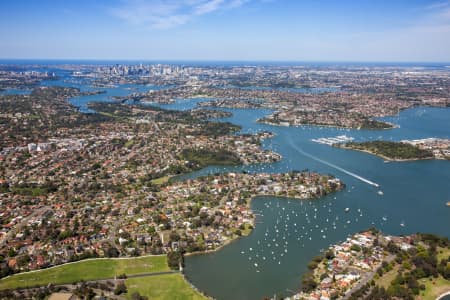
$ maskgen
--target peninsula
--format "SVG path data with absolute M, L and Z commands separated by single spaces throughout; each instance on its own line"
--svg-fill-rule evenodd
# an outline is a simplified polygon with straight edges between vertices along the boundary
M 443 293 L 450 291 L 450 243 L 448 239 L 429 234 L 418 234 L 407 236 L 394 236 L 384 235 L 374 228 L 357 234 L 347 238 L 344 242 L 332 246 L 321 255 L 314 258 L 308 266 L 310 271 L 303 276 L 301 292 L 286 299 L 406 299 L 434 299 Z
M 361 151 L 379 156 L 388 161 L 403 161 L 427 159 L 450 159 L 450 139 L 426 138 L 425 139 L 409 140 L 403 140 L 399 142 L 387 141 L 348 142 L 342 143 L 332 143 L 331 145 L 336 147 Z
M 430 159 L 434 158 L 433 152 L 429 150 L 425 149 L 421 149 L 418 147 L 405 142 L 379 141 L 370 141 L 366 142 L 350 142 L 343 144 L 334 144 L 333 146 L 341 148 L 361 151 L 376 155 L 388 161 L 406 161 L 413 160 Z

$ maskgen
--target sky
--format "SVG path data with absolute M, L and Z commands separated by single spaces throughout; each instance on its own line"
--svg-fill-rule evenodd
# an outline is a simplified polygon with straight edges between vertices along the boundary
M 65 59 L 176 60 L 265 61 L 316 61 L 399 62 L 450 62 L 450 0 L 228 0 L 39 0 L 0 0 L 0 59 Z

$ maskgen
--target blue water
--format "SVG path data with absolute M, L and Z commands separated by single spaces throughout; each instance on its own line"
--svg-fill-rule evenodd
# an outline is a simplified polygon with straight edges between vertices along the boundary
M 31 93 L 31 90 L 25 89 L 14 89 L 10 88 L 12 89 L 6 89 L 2 91 L 0 91 L 0 95 L 27 95 Z
M 82 92 L 101 91 L 105 93 L 86 96 L 73 97 L 69 101 L 82 112 L 87 113 L 93 113 L 94 111 L 88 108 L 88 103 L 93 102 L 114 102 L 113 97 L 117 96 L 121 97 L 125 97 L 135 93 L 140 93 L 167 88 L 166 86 L 147 85 L 139 84 L 118 84 L 111 87 L 96 87 L 91 84 L 93 84 L 91 80 L 87 79 L 72 77 L 71 72 L 63 70 L 55 69 L 55 72 L 58 77 L 58 80 L 46 80 L 42 81 L 41 86 L 51 86 L 72 87 L 77 88 Z
M 312 142 L 312 138 L 329 137 L 345 134 L 361 141 L 380 139 L 385 140 L 397 140 L 430 137 L 450 138 L 450 109 L 421 107 L 402 111 L 399 116 L 383 118 L 401 126 L 391 130 L 352 130 L 313 126 L 291 127 L 279 127 L 256 123 L 257 119 L 269 113 L 270 110 L 224 109 L 233 112 L 233 117 L 222 119 L 243 126 L 242 132 L 273 131 L 277 136 L 264 142 L 262 147 L 274 150 L 284 156 L 282 161 L 272 164 L 232 167 L 209 167 L 194 173 L 182 176 L 178 179 L 190 178 L 210 173 L 230 171 L 271 172 L 282 172 L 307 169 L 324 173 L 331 173 L 342 179 L 348 185 L 345 190 L 315 201 L 298 201 L 265 197 L 255 199 L 252 204 L 253 210 L 263 215 L 257 217 L 256 227 L 250 236 L 240 239 L 216 253 L 187 257 L 185 273 L 194 286 L 219 299 L 258 299 L 280 293 L 287 296 L 300 288 L 300 276 L 306 271 L 306 266 L 312 257 L 331 244 L 345 239 L 347 235 L 374 226 L 389 234 L 409 234 L 417 232 L 430 232 L 450 237 L 450 210 L 444 205 L 450 198 L 450 161 L 433 160 L 406 162 L 386 162 L 382 159 L 365 153 L 335 148 Z M 311 159 L 311 155 L 379 184 L 380 188 L 372 186 L 316 160 Z M 184 109 L 194 106 L 198 99 L 162 106 L 173 109 Z M 274 230 L 277 220 L 284 226 L 277 234 Z M 279 245 L 274 252 L 273 245 L 273 238 Z M 284 241 L 289 241 L 286 248 L 280 246 Z M 347 206 L 351 209 L 349 213 L 343 212 Z M 329 224 L 334 221 L 336 228 Z M 381 190 L 383 195 L 377 193 Z
M 165 109 L 172 110 L 187 111 L 198 107 L 197 104 L 203 102 L 207 101 L 214 100 L 213 98 L 194 98 L 187 101 L 186 99 L 175 99 L 174 102 L 175 103 L 167 104 L 151 103 L 151 106 L 153 106 Z
M 324 88 L 303 88 L 299 87 L 287 88 L 280 87 L 280 88 L 269 87 L 259 86 L 246 86 L 244 87 L 237 87 L 238 88 L 244 90 L 261 90 L 265 91 L 276 90 L 294 93 L 315 94 L 319 94 L 329 92 L 334 92 L 338 90 L 339 89 L 334 87 Z M 235 86 L 231 86 L 235 88 L 236 88 Z
M 166 88 L 162 86 L 148 85 L 122 84 L 114 87 L 102 88 L 93 88 L 91 87 L 87 90 L 95 90 L 104 91 L 105 93 L 87 96 L 82 96 L 71 98 L 70 101 L 72 104 L 78 107 L 80 111 L 85 112 L 94 112 L 86 106 L 91 102 L 114 102 L 114 96 L 125 97 L 137 92 L 147 92 L 150 90 L 157 90 Z M 80 85 L 82 92 L 87 87 Z

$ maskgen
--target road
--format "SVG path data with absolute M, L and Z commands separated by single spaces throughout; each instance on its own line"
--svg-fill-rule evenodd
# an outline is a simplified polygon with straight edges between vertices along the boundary
M 48 206 L 44 206 L 44 207 L 39 208 L 32 213 L 28 216 L 24 218 L 10 230 L 0 242 L 0 247 L 2 247 L 14 236 L 24 227 L 28 224 L 28 222 L 30 219 L 39 215 L 43 215 L 46 212 L 52 210 L 52 208 Z
M 350 289 L 349 289 L 341 299 L 345 300 L 349 298 L 352 294 L 360 289 L 365 285 L 371 281 L 375 275 L 376 274 L 376 270 L 370 272 L 365 274 L 365 276 L 361 279 Z M 395 259 L 396 255 L 391 254 L 384 260 L 388 263 L 392 262 Z
M 133 274 L 127 275 L 127 278 L 136 278 L 156 276 L 180 273 L 180 271 L 164 271 L 162 272 L 147 273 Z M 121 300 L 126 299 L 123 297 L 118 295 L 114 295 L 114 293 L 101 290 L 94 288 L 94 291 L 99 295 L 103 293 L 107 296 L 108 296 L 108 299 Z M 112 278 L 103 278 L 103 279 L 84 281 L 83 282 L 87 284 L 97 283 L 101 283 L 105 284 L 109 281 L 121 280 L 125 280 L 126 279 Z M 53 285 L 56 287 L 63 287 L 70 291 L 74 291 L 78 287 L 76 283 L 74 284 L 69 284 Z M 29 288 L 24 288 L 20 290 L 25 290 Z M 34 289 L 36 288 L 32 288 L 30 289 Z M 81 282 L 80 280 L 78 283 Z

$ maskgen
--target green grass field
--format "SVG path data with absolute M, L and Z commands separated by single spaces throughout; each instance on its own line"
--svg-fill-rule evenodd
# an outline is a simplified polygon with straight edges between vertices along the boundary
M 396 264 L 391 271 L 388 272 L 383 274 L 380 278 L 375 281 L 377 285 L 386 289 L 388 289 L 391 283 L 396 277 L 398 274 L 400 267 L 398 264 Z
M 165 176 L 163 177 L 162 177 L 151 180 L 151 183 L 157 185 L 161 185 L 168 182 L 171 177 L 169 176 Z
M 128 289 L 127 298 L 130 299 L 133 292 L 139 292 L 141 295 L 146 296 L 150 299 L 160 299 L 183 300 L 200 300 L 207 299 L 193 289 L 191 287 L 188 282 L 186 282 L 181 274 L 168 274 L 166 275 L 153 276 L 147 277 L 133 278 L 127 279 L 125 283 Z
M 419 284 L 425 284 L 426 288 L 425 291 L 420 291 L 420 296 L 422 300 L 434 300 L 439 296 L 445 292 L 450 291 L 450 280 L 446 280 L 442 277 L 440 276 L 436 279 L 433 278 L 430 282 L 429 278 L 425 279 L 419 280 Z
M 38 271 L 19 274 L 6 278 L 0 280 L 0 290 L 41 285 L 47 285 L 48 283 L 59 284 L 71 283 L 83 280 L 95 280 L 99 279 L 112 278 L 117 275 L 124 274 L 135 274 L 156 272 L 169 271 L 166 256 L 150 256 L 146 257 L 125 259 L 103 259 L 87 260 L 55 267 Z
M 439 262 L 443 259 L 446 258 L 450 257 L 450 248 L 446 248 L 438 247 L 437 250 L 437 258 Z

